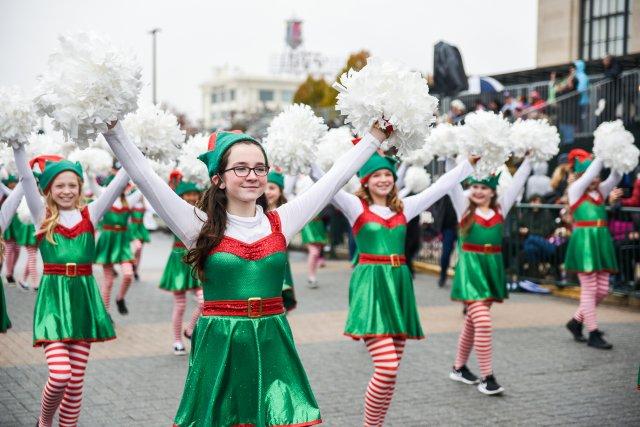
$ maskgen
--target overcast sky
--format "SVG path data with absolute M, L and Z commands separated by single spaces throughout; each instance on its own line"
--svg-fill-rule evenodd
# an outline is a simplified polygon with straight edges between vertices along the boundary
M 285 20 L 293 16 L 303 19 L 304 48 L 333 57 L 346 58 L 349 53 L 365 48 L 377 56 L 401 61 L 415 69 L 430 73 L 433 67 L 433 45 L 440 40 L 448 41 L 460 48 L 468 74 L 489 74 L 535 67 L 536 52 L 537 0 L 370 0 L 366 1 L 346 0 L 235 0 L 229 1 L 205 0 L 107 0 L 0 0 L 0 85 L 18 85 L 30 91 L 38 74 L 44 69 L 48 54 L 55 48 L 57 35 L 69 30 L 92 30 L 107 34 L 117 45 L 132 48 L 143 65 L 145 85 L 142 96 L 151 99 L 151 39 L 147 32 L 156 26 L 163 30 L 158 37 L 158 100 L 167 102 L 196 119 L 202 116 L 199 85 L 211 76 L 215 67 L 227 65 L 255 75 L 269 72 L 270 58 L 284 49 Z

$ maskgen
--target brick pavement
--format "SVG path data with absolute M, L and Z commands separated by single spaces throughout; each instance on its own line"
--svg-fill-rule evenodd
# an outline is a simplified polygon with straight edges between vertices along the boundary
M 497 377 L 507 390 L 503 397 L 492 398 L 481 395 L 474 388 L 452 382 L 446 377 L 454 356 L 458 331 L 462 320 L 459 306 L 449 301 L 448 290 L 437 289 L 433 276 L 419 275 L 416 281 L 416 294 L 428 340 L 409 343 L 400 371 L 398 387 L 387 420 L 389 426 L 458 425 L 486 425 L 496 423 L 503 425 L 640 425 L 640 393 L 635 390 L 640 348 L 638 332 L 640 313 L 605 306 L 600 312 L 602 327 L 616 347 L 610 352 L 597 351 L 572 342 L 562 325 L 575 309 L 575 302 L 548 297 L 516 294 L 510 301 L 495 308 L 494 366 Z M 141 283 L 135 284 L 128 299 L 131 316 L 115 316 L 119 340 L 94 345 L 86 382 L 81 426 L 169 426 L 178 406 L 188 359 L 171 355 L 171 296 L 155 288 L 172 240 L 156 232 L 153 246 L 145 249 Z M 292 254 L 300 308 L 289 316 L 300 352 L 327 426 L 361 426 L 363 393 L 372 369 L 363 344 L 341 337 L 341 330 L 346 313 L 349 270 L 345 263 L 332 262 L 320 272 L 321 287 L 317 291 L 304 288 L 304 263 L 301 255 Z M 30 347 L 31 312 L 35 295 L 13 288 L 5 288 L 14 329 L 0 338 L 0 426 L 34 425 L 37 414 L 40 394 L 47 375 L 41 350 Z M 470 366 L 477 366 L 473 357 Z

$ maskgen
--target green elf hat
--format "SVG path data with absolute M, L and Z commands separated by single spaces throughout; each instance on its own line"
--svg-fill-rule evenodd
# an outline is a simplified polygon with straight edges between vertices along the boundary
M 568 156 L 569 162 L 572 166 L 575 173 L 580 174 L 584 173 L 593 161 L 592 155 L 585 150 L 581 149 L 574 149 L 569 152 Z
M 40 175 L 38 184 L 42 192 L 46 192 L 55 177 L 61 173 L 66 171 L 70 171 L 78 175 L 83 180 L 83 170 L 81 164 L 78 162 L 72 162 L 65 159 L 57 161 L 46 161 L 43 171 Z
M 185 181 L 181 181 L 178 185 L 175 190 L 176 194 L 180 196 L 184 195 L 186 193 L 192 192 L 196 192 L 201 193 L 203 190 L 196 183 Z
M 230 147 L 236 143 L 244 141 L 250 141 L 258 144 L 263 152 L 266 160 L 267 156 L 265 150 L 257 140 L 250 136 L 239 131 L 220 131 L 212 134 L 209 139 L 208 148 L 209 151 L 198 156 L 198 159 L 202 161 L 207 167 L 208 173 L 210 178 L 219 172 L 218 169 L 220 165 L 220 162 L 224 154 Z
M 284 188 L 284 182 L 285 178 L 280 169 L 276 167 L 276 170 L 273 170 L 268 173 L 267 179 L 268 183 L 271 183 L 276 184 L 282 191 Z
M 396 160 L 390 157 L 380 155 L 376 151 L 370 158 L 362 167 L 357 173 L 357 175 L 360 180 L 361 184 L 367 183 L 369 179 L 372 174 L 379 170 L 386 169 L 390 171 L 393 175 L 395 181 L 397 180 L 397 176 L 395 164 L 396 164 Z
M 109 185 L 113 180 L 115 177 L 116 176 L 112 174 L 100 180 L 100 186 L 105 187 Z
M 10 174 L 4 179 L 2 179 L 2 181 L 4 185 L 8 185 L 12 183 L 16 183 L 20 181 L 19 180 L 17 176 Z
M 500 173 L 492 175 L 488 177 L 483 179 L 479 179 L 472 177 L 467 178 L 468 185 L 472 185 L 477 184 L 486 186 L 490 188 L 495 191 L 498 185 L 501 172 Z

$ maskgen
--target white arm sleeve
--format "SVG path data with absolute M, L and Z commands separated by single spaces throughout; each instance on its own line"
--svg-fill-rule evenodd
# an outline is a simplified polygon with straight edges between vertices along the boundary
M 618 172 L 614 170 L 611 170 L 609 175 L 606 180 L 602 182 L 599 186 L 599 191 L 602 195 L 605 199 L 609 194 L 615 187 L 620 181 L 622 179 L 622 175 Z
M 407 162 L 402 162 L 400 166 L 397 171 L 397 180 L 396 185 L 398 189 L 403 189 L 405 186 L 405 182 L 404 182 L 407 170 L 408 170 L 408 166 Z
M 337 160 L 329 171 L 305 192 L 292 201 L 280 206 L 277 210 L 281 220 L 283 233 L 288 242 L 309 221 L 316 216 L 319 211 L 330 202 L 335 195 L 380 146 L 380 142 L 368 132 L 360 142 Z
M 572 205 L 580 199 L 591 183 L 599 174 L 603 166 L 602 160 L 595 158 L 587 169 L 581 176 L 568 186 L 567 192 L 568 196 L 569 204 Z
M 28 206 L 34 221 L 35 228 L 39 229 L 44 219 L 45 213 L 45 206 L 40 196 L 40 192 L 35 178 L 27 160 L 27 155 L 23 145 L 13 149 L 16 165 L 22 184 Z
M 331 201 L 331 204 L 342 212 L 348 220 L 351 226 L 353 225 L 358 217 L 363 211 L 362 203 L 358 197 L 341 189 L 335 195 Z M 311 171 L 310 176 L 313 181 L 316 182 L 326 173 L 315 163 L 311 165 Z
M 121 168 L 116 175 L 106 188 L 102 189 L 100 196 L 88 205 L 91 222 L 95 225 L 99 222 L 107 211 L 113 204 L 125 188 L 129 181 L 129 177 L 124 168 Z
M 4 196 L 8 196 L 10 195 L 12 190 L 7 187 L 4 183 L 0 182 L 0 193 Z
M 452 202 L 457 218 L 458 222 L 460 222 L 465 212 L 469 206 L 469 200 L 467 195 L 460 184 L 458 184 L 451 189 L 448 194 Z
M 524 160 L 514 175 L 510 184 L 498 201 L 503 216 L 506 216 L 515 203 L 531 172 L 532 167 L 529 157 Z
M 398 191 L 398 196 L 403 199 L 407 197 L 410 193 L 411 192 L 409 188 L 405 187 Z
M 195 243 L 206 217 L 205 213 L 189 204 L 181 198 L 154 172 L 149 163 L 142 153 L 127 137 L 119 122 L 115 127 L 104 134 L 106 140 L 116 156 L 133 181 L 157 213 L 167 224 L 173 233 L 177 235 L 188 248 Z
M 14 188 L 14 190 L 8 190 L 12 193 L 6 198 L 0 209 L 0 231 L 4 232 L 9 225 L 24 195 L 22 183 L 18 183 Z
M 418 194 L 407 198 L 403 200 L 404 206 L 404 214 L 408 222 L 418 215 L 454 188 L 473 171 L 473 166 L 466 159 L 450 171 L 441 176 L 436 182 L 429 187 Z

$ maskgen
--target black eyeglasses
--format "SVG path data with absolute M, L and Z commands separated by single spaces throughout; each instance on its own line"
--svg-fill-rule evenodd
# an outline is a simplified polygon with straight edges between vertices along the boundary
M 225 173 L 232 170 L 237 177 L 248 177 L 252 170 L 256 176 L 266 176 L 270 170 L 269 166 L 264 165 L 260 165 L 253 168 L 251 168 L 244 166 L 239 166 L 227 169 L 221 172 Z

